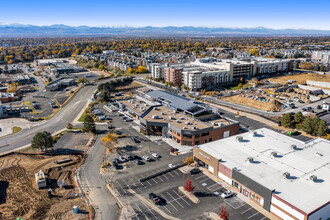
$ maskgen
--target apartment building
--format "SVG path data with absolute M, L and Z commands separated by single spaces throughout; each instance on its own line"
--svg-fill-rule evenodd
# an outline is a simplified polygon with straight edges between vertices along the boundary
M 190 89 L 193 91 L 197 91 L 201 89 L 201 88 L 205 88 L 219 84 L 228 83 L 229 81 L 229 72 L 225 70 L 215 69 L 197 67 L 193 67 L 191 68 L 185 68 L 183 72 L 182 73 L 182 84 L 184 84 Z
M 165 82 L 171 82 L 176 86 L 180 86 L 182 82 L 182 76 L 183 66 L 178 66 L 166 67 L 163 69 L 165 78 Z
M 330 141 L 321 138 L 317 138 L 306 142 L 301 141 L 265 128 L 256 130 L 219 140 L 213 142 L 195 146 L 193 150 L 194 160 L 201 166 L 206 168 L 210 173 L 218 178 L 222 185 L 230 187 L 235 191 L 242 194 L 252 201 L 257 205 L 281 219 L 290 220 L 311 220 L 328 219 L 330 215 L 330 199 L 329 188 L 330 174 L 329 170 L 330 152 Z
M 312 54 L 312 60 L 318 62 L 326 63 L 330 63 L 330 51 L 313 51 Z

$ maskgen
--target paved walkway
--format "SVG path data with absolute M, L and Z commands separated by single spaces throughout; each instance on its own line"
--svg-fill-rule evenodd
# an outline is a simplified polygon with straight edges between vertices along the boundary
M 169 138 L 162 138 L 162 140 L 171 146 L 178 149 L 180 153 L 180 154 L 184 154 L 192 152 L 193 148 L 192 146 L 181 145 L 173 140 Z

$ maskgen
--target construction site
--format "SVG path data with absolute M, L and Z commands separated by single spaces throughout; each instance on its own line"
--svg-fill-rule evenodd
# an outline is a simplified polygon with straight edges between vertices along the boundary
M 89 219 L 89 209 L 84 200 L 80 197 L 74 177 L 75 168 L 81 163 L 83 156 L 71 154 L 69 155 L 56 155 L 20 153 L 11 153 L 0 157 L 0 219 L 14 219 L 18 218 L 25 219 Z M 77 205 L 79 212 L 73 210 Z
M 289 75 L 277 77 L 268 80 L 274 83 L 274 87 L 262 88 L 257 88 L 249 90 L 244 90 L 239 94 L 227 97 L 220 98 L 221 100 L 243 105 L 254 108 L 266 111 L 277 112 L 295 108 L 327 98 L 330 94 L 330 88 L 327 88 L 328 85 L 324 83 L 330 82 L 330 76 L 315 74 L 300 74 L 298 75 Z M 323 81 L 312 81 L 318 79 Z

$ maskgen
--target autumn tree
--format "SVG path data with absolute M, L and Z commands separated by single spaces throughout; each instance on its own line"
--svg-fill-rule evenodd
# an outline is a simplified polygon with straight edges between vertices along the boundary
M 106 136 L 101 139 L 101 140 L 106 148 L 111 152 L 112 152 L 116 149 L 116 145 L 118 142 L 118 137 L 114 134 L 109 131 L 106 135 Z
M 224 207 L 226 206 L 221 206 L 219 214 L 221 219 L 226 220 L 228 220 L 229 214 L 226 208 Z
M 148 71 L 148 69 L 143 66 L 140 66 L 138 67 L 136 72 L 139 73 L 147 73 Z
M 10 84 L 8 84 L 7 92 L 10 93 L 16 93 L 17 89 L 18 83 L 14 82 Z
M 190 179 L 187 179 L 185 184 L 184 189 L 188 192 L 193 193 L 195 188 L 192 184 L 192 183 Z
M 256 57 L 259 56 L 259 49 L 253 48 L 255 49 L 250 49 L 249 51 L 249 55 L 250 53 L 251 55 Z
M 194 163 L 194 160 L 192 156 L 191 157 L 187 156 L 183 161 L 185 164 L 190 165 Z

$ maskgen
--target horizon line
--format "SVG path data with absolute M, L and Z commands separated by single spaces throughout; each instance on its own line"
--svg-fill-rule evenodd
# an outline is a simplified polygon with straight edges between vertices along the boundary
M 178 26 L 174 25 L 160 26 L 147 25 L 143 26 L 138 26 L 118 25 L 99 25 L 101 26 L 96 25 L 94 26 L 86 25 L 80 24 L 82 25 L 71 25 L 60 23 L 48 24 L 42 25 L 34 24 L 14 23 L 0 22 L 0 26 L 22 25 L 25 26 L 34 26 L 41 27 L 50 26 L 61 25 L 71 27 L 81 27 L 83 26 L 93 28 L 93 27 L 102 28 L 118 28 L 122 27 L 129 28 L 141 28 L 152 27 L 157 28 L 176 27 L 180 28 L 184 27 L 205 28 L 218 28 L 239 29 L 254 29 L 259 28 L 277 30 L 303 30 L 324 31 L 330 31 L 330 29 L 318 29 L 300 28 L 302 27 L 296 28 L 275 28 L 260 26 L 249 27 L 245 27 L 215 26 L 200 26 L 188 25 Z

